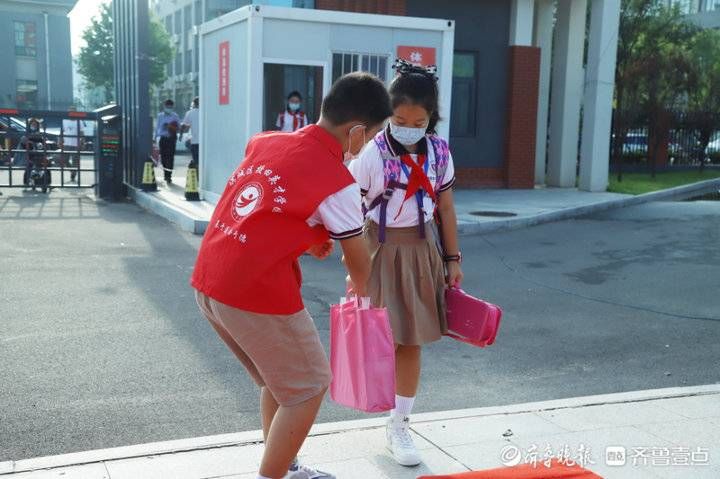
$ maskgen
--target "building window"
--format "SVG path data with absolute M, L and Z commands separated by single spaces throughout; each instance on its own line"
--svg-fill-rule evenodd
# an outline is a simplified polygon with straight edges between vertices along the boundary
M 203 17 L 202 19 L 203 14 L 202 10 L 201 1 L 197 0 L 194 3 L 194 10 L 195 14 L 194 23 L 196 25 L 201 25 L 203 22 Z
M 695 0 L 672 0 L 671 4 L 675 6 L 675 5 L 679 7 L 680 11 L 684 14 L 691 14 L 699 12 L 699 5 L 697 5 Z
M 199 46 L 199 35 L 195 35 L 194 40 L 194 70 L 195 72 L 199 72 L 199 59 L 200 55 Z
M 383 81 L 387 81 L 387 69 L 388 57 L 383 55 L 364 54 L 356 53 L 333 53 L 333 82 L 343 75 L 357 71 L 363 71 L 372 73 L 379 77 Z
M 192 11 L 192 5 L 188 5 L 183 8 L 184 23 L 184 32 L 187 32 L 191 30 L 193 24 Z
M 29 56 L 33 57 L 36 56 L 36 27 L 34 22 L 14 22 L 15 44 L 15 54 L 21 56 Z
M 16 80 L 16 101 L 19 108 L 37 108 L 37 96 L 38 88 L 37 81 L 25 80 Z
M 474 137 L 476 133 L 476 81 L 477 75 L 476 66 L 477 64 L 475 52 L 454 52 L 450 131 L 451 137 Z

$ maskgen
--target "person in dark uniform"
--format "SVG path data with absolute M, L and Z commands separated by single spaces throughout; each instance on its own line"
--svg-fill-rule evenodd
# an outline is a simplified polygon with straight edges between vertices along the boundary
M 168 98 L 164 103 L 164 109 L 158 115 L 155 132 L 155 139 L 159 138 L 159 147 L 164 173 L 165 180 L 168 184 L 172 184 L 172 173 L 174 166 L 174 158 L 178 131 L 180 124 L 180 118 L 174 110 L 174 101 Z

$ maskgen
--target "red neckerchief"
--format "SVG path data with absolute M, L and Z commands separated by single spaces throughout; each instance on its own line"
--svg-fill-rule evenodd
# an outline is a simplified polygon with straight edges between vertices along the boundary
M 434 189 L 425 172 L 423 167 L 427 159 L 427 155 L 421 153 L 417 154 L 417 162 L 413 161 L 411 155 L 406 153 L 400 156 L 400 161 L 410 169 L 410 174 L 404 199 L 395 219 L 399 216 L 406 201 L 417 193 L 421 188 L 427 193 L 434 202 L 436 202 L 436 197 Z
M 304 127 L 304 114 L 302 110 L 299 110 L 296 112 L 289 111 L 293 118 L 293 131 L 295 131 L 300 127 Z

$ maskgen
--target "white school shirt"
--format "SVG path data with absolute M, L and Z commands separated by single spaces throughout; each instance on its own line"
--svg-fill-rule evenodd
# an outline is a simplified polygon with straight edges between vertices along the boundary
M 295 131 L 293 128 L 293 115 L 286 110 L 279 114 L 277 119 L 276 126 L 280 131 L 287 132 L 291 132 Z M 301 126 L 300 122 L 298 122 L 298 129 L 304 126 L 308 126 L 308 120 L 307 115 L 303 113 L 304 122 Z
M 348 167 L 360 187 L 365 206 L 369 207 L 374 199 L 384 193 L 384 182 L 383 161 L 375 141 L 371 140 L 361 152 L 358 158 L 352 161 Z M 388 203 L 386 221 L 386 227 L 412 227 L 418 225 L 418 211 L 417 202 L 414 195 L 406 200 L 398 217 L 398 215 L 407 190 L 396 188 Z M 455 181 L 455 173 L 452 155 L 449 155 L 449 161 L 443 177 L 440 191 L 444 191 L 452 187 Z M 434 151 L 430 140 L 426 138 L 429 164 L 427 175 L 431 184 L 435 186 L 436 178 L 435 169 L 436 161 Z M 425 222 L 432 220 L 435 204 L 426 192 L 423 196 L 423 206 Z M 380 205 L 367 212 L 367 217 L 379 225 L 380 221 Z M 399 181 L 405 185 L 409 181 L 402 168 Z M 411 154 L 412 161 L 417 161 L 417 155 Z
M 364 220 L 361 208 L 360 197 L 360 188 L 357 183 L 353 183 L 323 200 L 316 210 L 307 220 L 308 225 L 312 227 L 322 224 L 328 230 L 330 238 L 340 240 L 351 238 L 362 234 Z
M 186 112 L 184 119 L 182 123 L 190 126 L 191 144 L 199 144 L 199 108 L 192 108 Z

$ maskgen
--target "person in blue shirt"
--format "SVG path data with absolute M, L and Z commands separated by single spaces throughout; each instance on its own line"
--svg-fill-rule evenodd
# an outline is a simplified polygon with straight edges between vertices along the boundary
M 155 139 L 159 139 L 159 147 L 164 173 L 165 180 L 168 184 L 172 184 L 172 173 L 174 165 L 174 158 L 177 138 L 180 121 L 178 114 L 173 110 L 174 106 L 173 100 L 167 99 L 164 103 L 164 109 L 158 115 L 155 132 Z

